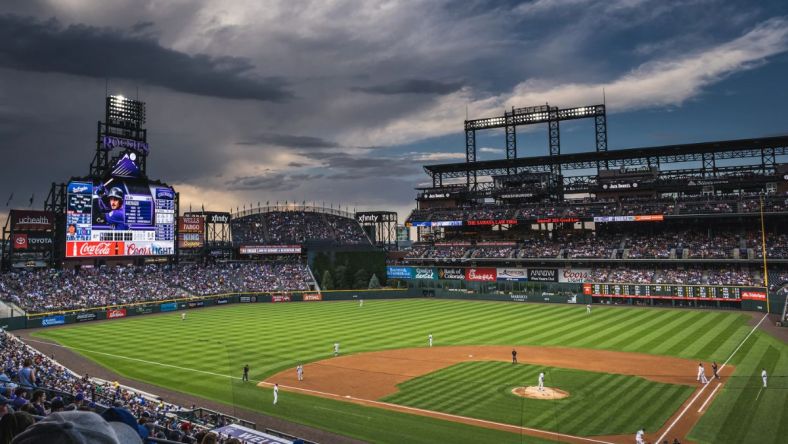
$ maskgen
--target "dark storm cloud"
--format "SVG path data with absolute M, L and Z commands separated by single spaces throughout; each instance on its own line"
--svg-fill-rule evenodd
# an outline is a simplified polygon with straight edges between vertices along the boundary
M 443 95 L 455 92 L 462 88 L 463 84 L 460 82 L 451 82 L 447 83 L 422 79 L 406 79 L 385 84 L 367 87 L 357 87 L 351 88 L 351 90 L 365 93 L 387 95 L 410 94 L 428 94 Z
M 338 152 L 322 152 L 320 153 L 300 153 L 302 156 L 320 161 L 322 167 L 335 173 L 327 178 L 332 179 L 341 179 L 341 180 L 388 177 L 398 177 L 412 175 L 420 171 L 418 166 L 401 158 L 384 156 L 354 155 Z
M 238 145 L 271 145 L 289 148 L 334 148 L 339 146 L 334 142 L 316 137 L 270 133 L 263 133 L 251 137 L 243 141 L 237 142 Z
M 284 102 L 294 98 L 283 79 L 271 77 L 258 79 L 253 73 L 255 66 L 246 59 L 234 57 L 213 57 L 205 55 L 191 55 L 165 48 L 152 38 L 128 34 L 118 30 L 82 25 L 73 25 L 63 28 L 56 20 L 42 21 L 15 15 L 0 15 L 0 66 L 24 71 L 55 72 L 99 78 L 122 78 L 168 88 L 176 91 L 198 95 L 234 99 L 249 99 L 274 102 Z M 136 31 L 143 31 L 149 26 L 144 23 L 135 26 Z
M 252 176 L 242 176 L 236 177 L 226 182 L 227 188 L 231 190 L 261 190 L 270 192 L 281 191 L 288 191 L 299 187 L 306 182 L 319 179 L 323 177 L 322 175 L 298 174 L 287 175 L 286 174 L 264 174 Z

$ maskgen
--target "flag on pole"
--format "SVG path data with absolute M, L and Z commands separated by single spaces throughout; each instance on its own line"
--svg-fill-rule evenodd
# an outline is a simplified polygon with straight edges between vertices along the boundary
M 29 206 L 32 207 L 34 200 L 34 192 L 31 196 L 31 198 L 29 200 Z
M 13 198 L 13 192 L 12 192 L 9 197 L 6 203 L 6 207 L 8 207 Z

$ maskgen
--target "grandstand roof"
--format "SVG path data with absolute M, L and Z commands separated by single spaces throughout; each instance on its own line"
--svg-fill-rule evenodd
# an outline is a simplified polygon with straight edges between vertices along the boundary
M 596 167 L 598 163 L 607 163 L 610 168 L 641 165 L 657 165 L 664 163 L 699 161 L 704 160 L 704 155 L 714 154 L 715 160 L 737 158 L 760 157 L 763 149 L 774 149 L 775 156 L 788 154 L 788 135 L 781 136 L 696 143 L 624 149 L 601 152 L 597 151 L 549 156 L 524 157 L 509 160 L 505 159 L 430 165 L 424 166 L 425 172 L 431 176 L 439 175 L 443 178 L 463 177 L 469 171 L 475 171 L 480 175 L 495 175 L 504 173 L 508 169 L 517 168 L 530 169 L 541 169 L 550 165 L 561 164 L 563 169 L 583 169 Z

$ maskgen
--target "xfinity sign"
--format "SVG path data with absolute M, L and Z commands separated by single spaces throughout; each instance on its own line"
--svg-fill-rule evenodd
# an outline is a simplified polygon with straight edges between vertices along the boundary
M 357 221 L 360 223 L 375 223 L 379 221 L 380 215 L 370 214 L 359 214 L 357 217 Z

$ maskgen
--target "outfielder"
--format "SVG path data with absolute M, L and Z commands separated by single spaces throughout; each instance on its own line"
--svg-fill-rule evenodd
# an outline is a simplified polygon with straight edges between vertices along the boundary
M 538 390 L 540 391 L 544 391 L 544 378 L 545 376 L 543 372 L 540 372 L 538 378 Z
M 768 376 L 766 371 L 763 367 L 761 375 L 763 383 L 763 388 L 767 388 L 767 380 Z
M 364 303 L 363 299 L 359 299 L 359 307 L 363 307 L 363 303 Z
M 186 319 L 186 314 L 184 311 L 181 315 L 182 322 L 183 321 Z
M 429 347 L 432 347 L 433 345 L 433 335 L 429 333 L 428 338 Z
M 278 384 L 276 384 L 274 385 L 273 394 L 273 404 L 276 405 L 278 401 L 278 393 L 279 391 Z
M 589 304 L 587 304 L 586 307 L 587 314 L 591 314 L 591 305 Z
M 705 375 L 705 370 L 702 363 L 699 363 L 697 376 L 696 380 L 701 382 L 701 383 L 705 384 L 709 382 Z

